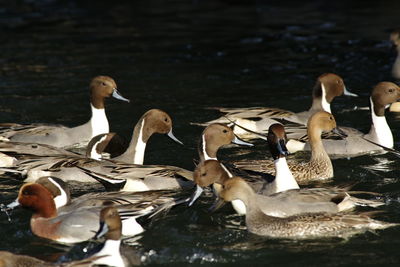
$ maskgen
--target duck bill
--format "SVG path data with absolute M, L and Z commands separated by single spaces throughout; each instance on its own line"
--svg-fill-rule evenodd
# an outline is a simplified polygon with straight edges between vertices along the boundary
M 188 206 L 192 206 L 194 202 L 198 199 L 204 190 L 203 188 L 198 185 L 196 187 L 196 191 L 194 192 L 190 198 Z
M 344 93 L 343 93 L 345 96 L 358 97 L 358 95 L 353 93 L 349 91 L 348 91 L 346 87 L 344 87 Z
M 119 100 L 125 101 L 129 103 L 131 101 L 128 99 L 123 97 L 115 87 L 112 94 L 112 98 L 113 97 Z
M 234 138 L 232 142 L 232 143 L 240 145 L 250 146 L 254 146 L 253 144 L 246 142 L 242 140 L 236 136 L 234 136 Z
M 277 143 L 277 149 L 280 155 L 284 156 L 285 157 L 289 155 L 289 152 L 285 144 L 285 140 L 283 139 L 279 139 Z
M 12 202 L 6 206 L 5 205 L 5 209 L 10 210 L 15 208 L 16 207 L 20 206 L 20 204 L 17 198 L 16 200 Z
M 348 136 L 344 131 L 337 127 L 336 127 L 332 130 L 332 134 L 333 133 L 337 135 L 342 138 L 346 138 Z
M 108 225 L 104 222 L 100 222 L 100 225 L 99 230 L 98 230 L 93 238 L 94 240 L 95 238 L 95 240 L 100 238 L 105 235 L 108 231 Z
M 172 129 L 168 132 L 167 136 L 173 140 L 174 141 L 182 145 L 184 144 L 180 141 L 180 140 L 175 137 L 172 131 Z
M 226 203 L 223 199 L 218 197 L 214 203 L 209 209 L 209 212 L 214 212 L 223 207 Z

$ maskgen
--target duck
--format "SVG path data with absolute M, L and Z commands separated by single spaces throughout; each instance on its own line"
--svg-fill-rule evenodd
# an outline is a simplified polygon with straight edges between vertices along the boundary
M 246 160 L 233 162 L 237 168 L 247 170 L 268 173 L 274 175 L 275 173 L 275 169 L 284 170 L 286 167 L 279 167 L 289 165 L 289 170 L 286 170 L 286 176 L 289 176 L 288 171 L 292 174 L 298 183 L 302 184 L 306 184 L 312 181 L 318 181 L 330 179 L 334 176 L 333 166 L 330 158 L 325 149 L 320 135 L 324 132 L 331 132 L 343 139 L 347 135 L 337 127 L 335 117 L 331 114 L 324 111 L 320 111 L 313 114 L 310 118 L 307 125 L 307 136 L 310 141 L 311 151 L 311 159 L 307 162 L 286 162 L 286 158 L 282 156 L 273 144 L 277 142 L 272 139 L 277 138 L 282 147 L 287 139 L 285 129 L 277 124 L 273 124 L 274 128 L 270 128 L 268 135 L 269 138 L 267 143 L 272 143 L 272 147 L 270 144 L 270 150 L 275 161 L 267 160 Z
M 105 111 L 105 99 L 111 97 L 128 102 L 130 102 L 119 93 L 115 80 L 108 76 L 95 76 L 90 83 L 90 104 L 92 112 L 92 117 L 86 124 L 71 128 L 59 125 L 37 124 L 22 125 L 20 124 L 6 123 L 0 124 L 0 135 L 10 140 L 10 141 L 30 143 L 38 143 L 50 145 L 58 147 L 71 147 L 77 145 L 86 146 L 92 137 L 102 133 L 109 133 L 109 126 Z
M 42 144 L 32 143 L 0 142 L 0 151 L 16 158 L 18 162 L 15 167 L 9 172 L 19 172 L 25 178 L 24 182 L 34 182 L 42 176 L 55 176 L 67 181 L 74 181 L 92 183 L 96 183 L 98 181 L 75 166 L 78 166 L 96 172 L 124 177 L 128 176 L 135 177 L 136 187 L 142 183 L 139 180 L 147 176 L 158 176 L 157 180 L 153 182 L 148 179 L 151 185 L 149 190 L 166 189 L 170 189 L 180 187 L 179 183 L 171 179 L 168 180 L 163 177 L 169 175 L 173 177 L 184 178 L 181 184 L 190 184 L 186 179 L 191 177 L 191 171 L 187 171 L 182 168 L 172 166 L 156 165 L 151 165 L 143 166 L 143 160 L 147 141 L 153 133 L 163 133 L 178 143 L 183 144 L 173 135 L 172 128 L 172 121 L 169 115 L 164 111 L 157 109 L 151 109 L 144 114 L 136 126 L 134 132 L 130 145 L 124 154 L 102 162 L 100 156 L 104 148 L 105 142 L 95 140 L 103 140 L 108 138 L 99 138 L 95 137 L 89 144 L 87 148 L 87 154 L 94 158 L 93 159 L 64 149 Z M 117 178 L 116 183 L 120 185 L 123 181 Z M 132 161 L 137 163 L 127 163 L 123 161 Z M 113 186 L 112 184 L 106 182 L 108 186 Z M 142 185 L 142 189 L 138 191 L 143 191 L 144 185 Z M 166 188 L 161 187 L 165 184 Z
M 377 207 L 384 205 L 384 201 L 376 200 L 359 199 L 353 196 L 353 192 L 349 191 L 345 188 L 301 188 L 296 184 L 290 187 L 290 182 L 286 184 L 286 190 L 275 192 L 271 189 L 276 189 L 271 182 L 264 181 L 261 179 L 256 180 L 245 177 L 241 177 L 242 187 L 251 187 L 252 190 L 257 193 L 257 197 L 260 204 L 260 208 L 267 214 L 279 217 L 284 217 L 295 214 L 321 211 L 334 213 L 352 209 L 358 206 L 366 206 Z M 224 183 L 235 177 L 229 177 L 223 166 L 216 160 L 206 160 L 198 165 L 195 170 L 193 175 L 197 188 L 189 203 L 189 207 L 198 198 L 205 187 L 213 184 L 214 193 L 218 197 Z M 232 205 L 236 212 L 240 215 L 246 214 L 246 208 L 241 200 L 232 200 Z M 218 209 L 223 203 L 218 199 L 213 205 L 212 210 Z M 293 179 L 295 181 L 292 177 L 287 177 L 287 180 Z
M 355 94 L 351 93 L 347 90 L 343 80 L 339 75 L 332 73 L 324 73 L 318 77 L 312 93 L 312 104 L 309 110 L 297 113 L 290 111 L 277 108 L 254 107 L 244 108 L 220 108 L 219 111 L 226 114 L 221 118 L 204 123 L 193 123 L 200 125 L 206 125 L 217 122 L 229 124 L 231 121 L 253 131 L 265 134 L 271 124 L 284 120 L 288 123 L 298 125 L 306 125 L 311 115 L 319 111 L 325 111 L 331 113 L 330 105 L 334 98 L 341 95 L 358 96 Z M 257 136 L 234 125 L 234 133 L 240 137 L 248 139 L 258 138 Z
M 126 163 L 143 164 L 146 145 L 151 136 L 155 133 L 165 134 L 176 142 L 183 145 L 181 141 L 174 136 L 172 129 L 172 119 L 167 113 L 159 109 L 150 109 L 141 117 L 135 126 L 133 131 L 132 138 L 127 149 L 119 155 L 111 158 L 113 160 Z M 100 160 L 102 157 L 102 152 L 108 149 L 112 150 L 111 146 L 118 135 L 109 133 L 107 134 L 101 134 L 94 137 L 89 143 L 86 149 L 86 156 L 95 159 Z M 114 143 L 121 144 L 118 141 Z
M 132 257 L 131 253 L 133 252 L 129 253 L 129 258 L 127 253 L 124 254 L 121 250 L 121 232 L 122 226 L 120 217 L 118 211 L 115 207 L 106 207 L 101 210 L 100 217 L 100 226 L 98 230 L 95 235 L 94 239 L 98 239 L 104 236 L 106 240 L 101 246 L 98 252 L 94 253 L 92 257 L 100 257 L 93 262 L 97 265 L 103 265 L 117 267 L 122 267 L 136 265 L 140 264 L 140 256 L 133 255 L 137 257 Z
M 245 222 L 248 231 L 254 234 L 274 238 L 305 239 L 310 239 L 331 237 L 348 238 L 355 234 L 371 230 L 382 229 L 400 225 L 397 223 L 392 223 L 376 220 L 367 215 L 374 213 L 346 214 L 348 213 L 330 213 L 326 212 L 306 213 L 285 217 L 283 218 L 269 215 L 263 212 L 257 195 L 250 186 L 245 186 L 245 183 L 239 176 L 226 180 L 219 195 L 221 199 L 227 202 L 239 199 L 245 204 L 246 208 Z
M 393 135 L 385 117 L 385 109 L 389 107 L 390 104 L 394 103 L 400 99 L 400 87 L 391 82 L 380 82 L 373 87 L 370 98 L 371 126 L 369 133 L 365 134 L 356 129 L 349 127 L 339 127 L 347 136 L 346 138 L 333 138 L 329 135 L 323 138 L 322 142 L 326 152 L 331 156 L 336 158 L 345 157 L 354 157 L 367 154 L 382 153 L 386 151 L 381 147 L 389 148 L 393 148 L 394 144 Z M 289 140 L 287 144 L 287 147 L 291 153 L 303 150 L 307 151 L 312 149 L 310 142 L 304 142 L 309 140 L 305 136 L 298 138 L 292 138 L 288 135 Z M 296 135 L 301 136 L 298 131 Z
M 104 185 L 109 190 L 136 192 L 141 191 L 168 189 L 178 189 L 193 188 L 193 172 L 179 167 L 162 165 L 147 165 L 131 164 L 110 160 L 99 161 L 80 156 L 61 156 L 41 157 L 29 158 L 19 162 L 18 169 L 26 177 L 25 182 L 34 182 L 42 176 L 55 176 L 65 181 L 71 180 L 92 183 L 98 181 Z M 204 148 L 200 154 L 206 157 L 216 157 L 217 152 L 220 147 L 230 143 L 252 146 L 252 144 L 242 141 L 235 137 L 231 129 L 225 125 L 219 124 L 217 125 L 211 125 L 205 129 L 202 134 L 201 143 L 200 147 Z
M 6 251 L 0 251 L 0 267 L 38 267 L 36 266 L 45 267 L 90 267 L 95 265 L 94 261 L 103 258 L 104 256 L 91 257 L 81 260 L 74 261 L 70 262 L 58 263 L 47 262 L 30 256 L 24 255 L 16 254 Z
M 58 242 L 67 244 L 76 243 L 88 240 L 93 237 L 99 226 L 99 218 L 101 209 L 106 205 L 112 205 L 116 207 L 121 214 L 123 214 L 124 222 L 123 234 L 131 236 L 142 233 L 144 230 L 142 226 L 136 222 L 136 218 L 169 209 L 173 203 L 173 197 L 161 204 L 156 202 L 158 197 L 163 198 L 163 193 L 159 193 L 157 197 L 147 197 L 142 195 L 135 198 L 127 195 L 91 194 L 81 197 L 80 200 L 74 201 L 67 205 L 62 206 L 57 209 L 53 194 L 44 185 L 37 183 L 25 183 L 20 189 L 17 199 L 13 202 L 7 205 L 7 209 L 13 209 L 18 206 L 34 211 L 30 223 L 32 232 L 37 236 Z

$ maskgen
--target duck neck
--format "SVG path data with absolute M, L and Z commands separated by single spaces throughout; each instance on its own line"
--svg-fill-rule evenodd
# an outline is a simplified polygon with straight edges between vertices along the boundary
M 32 217 L 33 219 L 40 218 L 53 218 L 57 216 L 57 211 L 56 206 L 52 198 L 42 202 L 46 204 L 36 208 L 34 215 Z
M 381 107 L 375 106 L 374 105 L 372 98 L 370 98 L 372 124 L 368 135 L 373 139 L 372 141 L 389 148 L 393 148 L 394 142 L 392 133 L 384 115 L 385 107 Z
M 321 137 L 322 131 L 318 130 L 314 130 L 314 127 L 308 127 L 308 133 L 309 141 L 311 149 L 311 160 L 309 161 L 322 161 L 320 160 L 326 161 L 326 160 L 330 161 L 330 159 L 323 145 Z
M 106 256 L 95 261 L 94 263 L 100 265 L 106 265 L 118 267 L 124 267 L 125 265 L 121 256 L 120 251 L 120 246 L 121 240 L 112 240 L 108 239 L 104 244 L 103 248 L 97 253 L 93 256 Z
M 274 162 L 276 173 L 274 181 L 273 181 L 275 189 L 275 193 L 293 189 L 299 189 L 299 185 L 298 185 L 289 168 L 285 157 L 281 157 L 275 160 L 274 161 Z
M 210 144 L 207 144 L 205 139 L 205 135 L 203 133 L 202 137 L 200 147 L 201 152 L 199 154 L 201 155 L 199 155 L 202 160 L 217 160 L 217 149 L 213 148 Z
M 330 104 L 326 99 L 326 89 L 322 82 L 321 84 L 320 82 L 320 88 L 316 90 L 321 90 L 321 96 L 315 96 L 313 97 L 313 101 L 310 111 L 315 111 L 313 112 L 320 111 L 325 111 L 331 113 L 331 109 Z
M 92 116 L 90 120 L 91 130 L 92 128 L 92 135 L 91 137 L 104 133 L 108 133 L 109 131 L 109 126 L 108 122 L 104 108 L 97 108 L 91 104 Z
M 121 155 L 115 158 L 115 159 L 130 163 L 142 165 L 144 161 L 144 157 L 146 146 L 147 140 L 148 142 L 148 137 L 144 135 L 145 120 L 143 117 L 136 125 L 133 132 L 131 141 L 130 142 L 128 149 Z

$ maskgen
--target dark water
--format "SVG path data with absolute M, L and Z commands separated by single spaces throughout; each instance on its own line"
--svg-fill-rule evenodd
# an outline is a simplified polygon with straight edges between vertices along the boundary
M 183 148 L 161 136 L 154 136 L 148 146 L 145 162 L 174 165 L 193 170 L 193 159 L 197 158 L 195 148 L 202 129 L 189 123 L 215 119 L 219 113 L 207 107 L 275 106 L 300 111 L 309 108 L 311 89 L 317 76 L 325 72 L 335 72 L 343 77 L 348 88 L 362 97 L 356 99 L 340 98 L 335 100 L 332 110 L 340 125 L 355 127 L 365 132 L 369 130 L 370 119 L 367 111 L 343 112 L 355 106 L 366 106 L 371 87 L 379 81 L 391 80 L 390 71 L 395 55 L 388 40 L 390 31 L 399 26 L 400 1 L 309 1 L 305 3 L 296 1 L 146 1 L 124 2 L 64 1 L 1 1 L 0 14 L 1 121 L 26 123 L 31 122 L 59 123 L 71 126 L 80 124 L 90 119 L 87 84 L 93 76 L 101 74 L 110 75 L 116 80 L 121 93 L 132 100 L 131 105 L 110 100 L 107 104 L 107 112 L 112 130 L 129 137 L 133 126 L 141 115 L 150 108 L 159 108 L 168 112 L 174 120 L 174 132 L 187 146 Z M 153 224 L 136 242 L 131 242 L 132 247 L 141 251 L 145 264 L 182 266 L 205 264 L 303 266 L 371 265 L 393 266 L 399 264 L 400 228 L 355 236 L 349 240 L 326 239 L 307 241 L 273 240 L 249 234 L 244 228 L 243 219 L 234 214 L 228 205 L 219 213 L 208 214 L 207 209 L 212 199 L 204 196 L 192 209 L 180 207 L 171 211 L 169 215 Z M 400 188 L 398 158 L 391 155 L 380 155 L 334 160 L 335 177 L 332 183 L 358 182 L 355 188 L 359 190 L 370 190 L 384 193 L 388 203 L 382 209 L 387 212 L 377 218 L 400 223 Z M 12 215 L 12 224 L 3 213 L 0 222 L 0 249 L 34 256 L 55 261 L 71 248 L 34 237 L 29 230 L 30 213 L 24 210 L 15 210 Z M 221 159 L 259 158 L 268 156 L 264 142 L 256 141 L 256 148 L 225 148 L 219 155 Z M 16 198 L 20 182 L 5 177 L 1 182 L 1 203 L 7 203 Z M 399 148 L 399 121 L 394 114 L 386 114 L 396 141 L 395 147 Z M 80 250 L 87 244 L 79 244 L 63 259 L 80 258 L 85 254 Z

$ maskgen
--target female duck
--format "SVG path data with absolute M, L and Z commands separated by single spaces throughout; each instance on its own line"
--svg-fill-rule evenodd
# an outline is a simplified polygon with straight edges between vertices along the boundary
M 355 156 L 377 152 L 381 152 L 385 151 L 380 147 L 368 141 L 370 141 L 389 148 L 393 148 L 394 142 L 393 135 L 385 117 L 385 109 L 391 104 L 399 100 L 400 98 L 400 87 L 393 83 L 389 82 L 380 82 L 372 89 L 370 100 L 371 120 L 371 127 L 369 133 L 365 134 L 353 128 L 347 127 L 340 127 L 347 136 L 347 137 L 340 140 L 327 138 L 323 138 L 322 141 L 326 151 L 329 155 L 343 156 Z M 312 150 L 311 140 L 307 143 L 300 142 L 289 140 L 287 147 L 292 152 L 299 150 Z M 289 139 L 291 138 L 289 134 Z
M 260 206 L 257 195 L 249 186 L 245 186 L 245 182 L 239 178 L 233 178 L 226 181 L 220 194 L 221 198 L 226 201 L 239 200 L 243 201 L 246 207 L 246 224 L 248 231 L 258 235 L 266 236 L 276 238 L 287 238 L 304 239 L 326 237 L 335 237 L 346 238 L 352 235 L 370 230 L 383 229 L 393 226 L 399 225 L 395 223 L 389 223 L 372 219 L 366 215 L 361 214 L 357 215 L 337 213 L 336 214 L 324 213 L 308 213 L 281 218 L 268 215 L 264 213 Z
M 91 119 L 85 124 L 72 128 L 62 126 L 54 125 L 35 124 L 27 125 L 2 124 L 3 128 L 0 132 L 1 135 L 12 141 L 20 142 L 37 143 L 52 145 L 58 147 L 68 147 L 77 144 L 86 145 L 91 138 L 99 134 L 109 132 L 109 127 L 104 105 L 105 99 L 112 96 L 117 99 L 129 102 L 129 100 L 121 96 L 117 90 L 116 82 L 111 77 L 105 76 L 98 76 L 93 78 L 90 84 L 90 91 L 91 93 L 90 100 L 92 115 Z
M 324 132 L 332 132 L 340 136 L 345 136 L 336 126 L 336 122 L 332 114 L 324 111 L 319 111 L 310 117 L 307 127 L 307 132 L 311 148 L 311 159 L 307 162 L 288 162 L 290 170 L 298 183 L 307 183 L 311 181 L 328 179 L 333 177 L 333 167 L 330 158 L 325 150 L 322 142 L 321 135 Z M 236 167 L 243 169 L 268 173 L 273 174 L 275 173 L 275 168 L 280 168 L 277 166 L 284 166 L 288 163 L 280 157 L 274 157 L 274 161 L 266 160 L 254 160 L 238 161 L 234 163 Z M 286 137 L 280 142 L 286 142 Z

